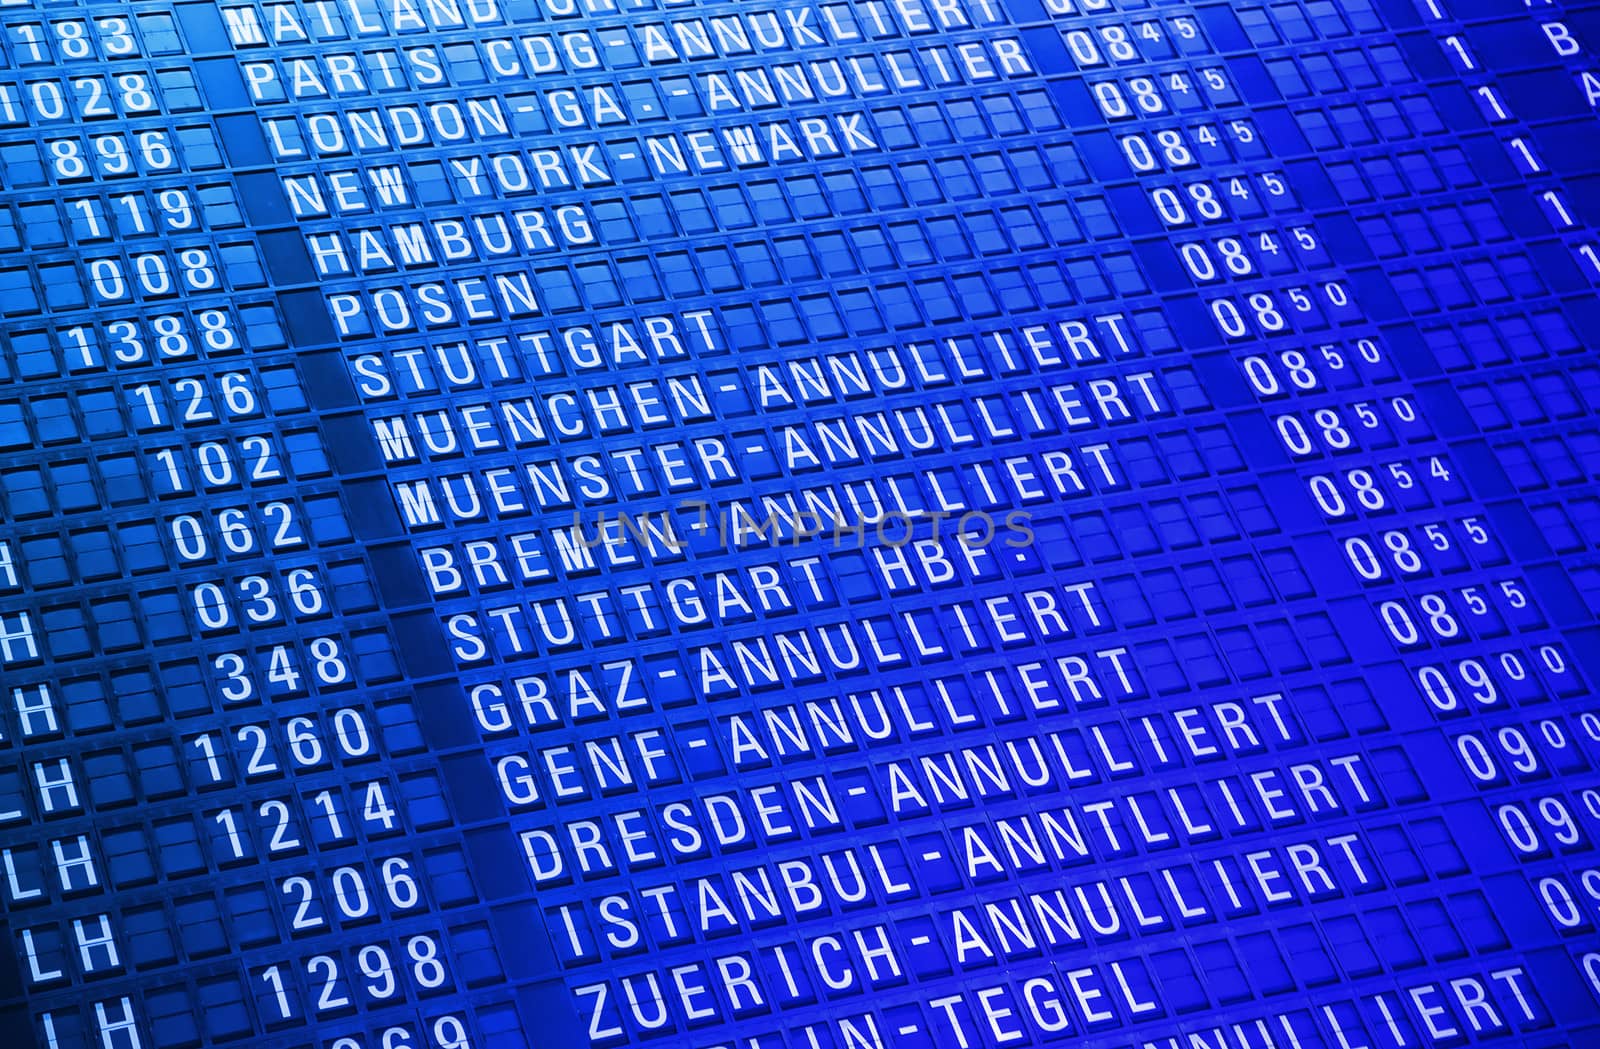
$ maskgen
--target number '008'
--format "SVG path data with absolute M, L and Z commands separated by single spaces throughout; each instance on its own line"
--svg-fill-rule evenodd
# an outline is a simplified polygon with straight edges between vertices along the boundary
M 163 251 L 132 255 L 126 268 L 120 258 L 108 257 L 93 259 L 88 264 L 90 286 L 96 299 L 102 302 L 126 301 L 136 293 L 142 298 L 167 297 L 190 291 L 210 291 L 220 288 L 219 277 L 210 253 L 202 248 L 186 248 L 176 252 L 176 263 Z

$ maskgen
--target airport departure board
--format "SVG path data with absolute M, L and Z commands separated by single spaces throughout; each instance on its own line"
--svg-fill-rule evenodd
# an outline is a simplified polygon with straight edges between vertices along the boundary
M 0 0 L 0 1045 L 7 1049 L 876 1049 L 1069 1046 L 1079 1049 L 1595 1049 L 1600 1017 L 1600 4 L 1519 0 Z

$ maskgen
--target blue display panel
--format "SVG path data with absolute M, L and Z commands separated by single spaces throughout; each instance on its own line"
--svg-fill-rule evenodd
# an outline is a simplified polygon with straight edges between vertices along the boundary
M 20 1047 L 362 1049 L 678 1046 L 817 1049 L 1065 1044 L 1100 1049 L 1402 1049 L 1600 1046 L 1600 623 L 1600 306 L 1600 15 L 1594 5 L 1489 0 L 1143 3 L 1120 0 L 133 0 L 0 0 L 0 895 L 0 1045 Z

